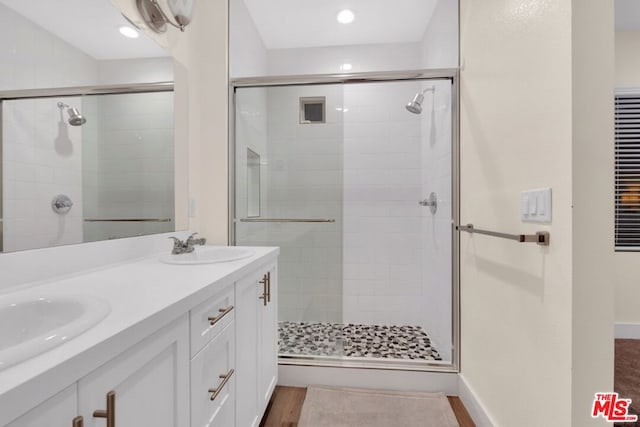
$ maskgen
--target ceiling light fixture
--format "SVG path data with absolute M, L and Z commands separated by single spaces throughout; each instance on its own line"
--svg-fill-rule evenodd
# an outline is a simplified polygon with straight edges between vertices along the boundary
M 139 37 L 139 33 L 134 29 L 128 26 L 123 26 L 119 27 L 119 32 L 124 36 L 130 38 L 137 38 Z
M 136 0 L 136 5 L 141 16 L 144 21 L 151 30 L 157 33 L 162 33 L 166 32 L 167 24 L 184 31 L 184 28 L 191 22 L 194 6 L 194 0 L 166 0 L 174 20 L 172 20 L 165 14 L 157 0 Z
M 352 23 L 355 17 L 354 13 L 350 10 L 348 9 L 344 9 L 338 13 L 337 18 L 338 22 L 344 24 Z
M 349 71 L 353 69 L 352 64 L 348 63 L 345 63 L 341 65 L 340 68 L 341 71 Z

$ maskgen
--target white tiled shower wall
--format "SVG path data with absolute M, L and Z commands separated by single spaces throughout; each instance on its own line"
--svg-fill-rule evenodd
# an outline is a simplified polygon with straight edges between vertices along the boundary
M 343 185 L 342 181 L 343 145 L 343 112 L 343 93 L 340 84 L 317 87 L 298 86 L 282 88 L 271 88 L 267 90 L 268 132 L 267 158 L 269 173 L 266 185 L 268 201 L 263 216 L 274 218 L 310 218 L 335 219 L 334 223 L 269 224 L 267 232 L 270 243 L 281 247 L 279 262 L 280 320 L 336 322 L 342 322 L 342 232 L 343 228 L 342 213 Z M 326 100 L 326 124 L 299 124 L 299 97 L 313 97 L 324 96 Z
M 68 126 L 66 109 L 62 110 L 57 107 L 57 102 L 61 101 L 80 108 L 80 97 L 69 98 L 10 101 L 4 102 L 2 112 L 3 121 L 2 134 L 3 156 L 3 251 L 14 251 L 82 242 L 83 203 L 81 182 L 82 172 L 82 127 Z M 74 205 L 66 215 L 59 215 L 52 210 L 51 203 L 54 197 L 63 193 L 72 199 Z
M 265 208 L 269 203 L 267 191 L 267 183 L 269 179 L 269 174 L 267 146 L 267 88 L 250 88 L 248 89 L 238 89 L 236 96 L 236 127 L 235 183 L 236 191 L 235 205 L 237 219 L 249 217 L 248 206 L 248 184 L 247 149 L 251 150 L 260 157 L 260 213 L 263 218 L 266 214 Z M 260 246 L 268 244 L 269 240 L 268 231 L 268 224 L 262 223 L 253 223 L 237 222 L 235 226 L 236 240 L 239 244 Z
M 85 156 L 83 187 L 87 198 L 84 213 L 86 218 L 129 218 L 170 219 L 170 222 L 88 222 L 84 224 L 85 242 L 136 235 L 166 232 L 174 230 L 174 149 L 173 92 L 156 93 L 109 95 L 86 99 L 85 104 L 95 104 L 94 131 L 88 127 L 87 138 L 82 138 L 85 148 L 94 152 L 94 156 Z
M 424 325 L 421 279 L 421 257 L 420 209 L 417 203 L 421 196 L 420 179 L 421 130 L 419 117 L 408 112 L 404 107 L 418 89 L 419 83 L 388 83 L 345 85 L 345 103 L 349 111 L 345 113 L 344 210 L 344 303 L 345 322 L 390 325 Z

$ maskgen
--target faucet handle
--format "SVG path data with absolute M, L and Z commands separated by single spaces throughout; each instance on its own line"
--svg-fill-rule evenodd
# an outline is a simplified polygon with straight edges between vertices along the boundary
M 181 246 L 184 243 L 179 239 L 175 237 L 171 236 L 170 235 L 169 239 L 173 239 L 174 248 L 177 247 Z

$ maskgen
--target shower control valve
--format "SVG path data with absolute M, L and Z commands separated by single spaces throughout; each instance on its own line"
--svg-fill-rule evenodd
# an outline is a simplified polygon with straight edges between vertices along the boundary
M 437 211 L 437 196 L 435 192 L 431 192 L 428 199 L 424 199 L 418 202 L 420 206 L 422 206 L 429 207 L 432 214 L 435 214 Z
M 73 205 L 73 201 L 66 195 L 61 194 L 54 197 L 51 204 L 53 211 L 57 213 L 62 215 L 68 213 Z

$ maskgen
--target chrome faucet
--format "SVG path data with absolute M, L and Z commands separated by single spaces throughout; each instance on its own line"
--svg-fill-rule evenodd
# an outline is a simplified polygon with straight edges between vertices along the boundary
M 184 241 L 181 240 L 175 237 L 168 237 L 174 240 L 174 244 L 171 254 L 176 255 L 187 253 L 190 253 L 194 251 L 194 245 L 205 245 L 206 241 L 206 238 L 194 238 L 198 233 L 193 233 Z

